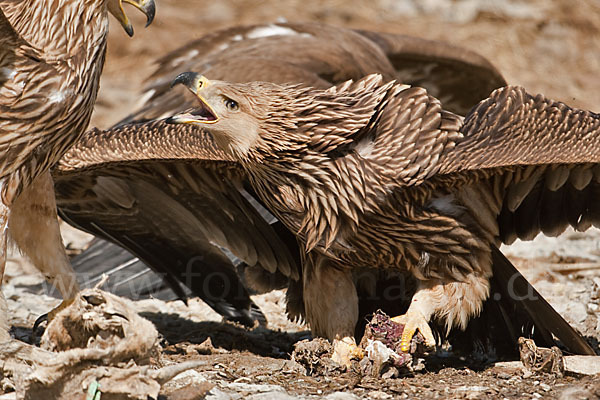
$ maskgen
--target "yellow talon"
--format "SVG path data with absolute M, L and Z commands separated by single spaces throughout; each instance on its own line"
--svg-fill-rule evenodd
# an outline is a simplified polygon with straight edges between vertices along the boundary
M 393 322 L 404 325 L 404 329 L 400 341 L 400 349 L 404 352 L 409 352 L 410 350 L 412 338 L 416 334 L 417 330 L 420 332 L 424 339 L 426 347 L 431 348 L 435 347 L 436 342 L 428 322 L 420 312 L 408 310 L 406 314 L 390 318 Z

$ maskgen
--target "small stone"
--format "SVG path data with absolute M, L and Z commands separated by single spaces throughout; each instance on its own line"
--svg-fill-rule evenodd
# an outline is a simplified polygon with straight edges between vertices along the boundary
M 271 392 L 256 394 L 249 396 L 244 397 L 244 399 L 249 400 L 296 400 L 300 398 L 292 396 L 284 392 L 276 391 L 275 392 Z
M 250 384 L 235 382 L 226 385 L 227 389 L 233 390 L 237 392 L 257 393 L 261 393 L 274 392 L 276 391 L 281 392 L 286 392 L 281 386 L 275 385 L 268 385 Z
M 551 389 L 550 385 L 549 385 L 545 383 L 541 383 L 540 386 L 542 389 L 543 390 L 547 392 L 551 390 Z
M 521 361 L 507 361 L 503 362 L 495 362 L 494 367 L 506 369 L 515 370 L 519 370 L 523 368 L 523 365 Z
M 214 388 L 214 384 L 206 382 L 200 383 L 193 383 L 190 385 L 182 387 L 178 389 L 172 391 L 167 394 L 169 400 L 199 400 L 205 398 L 207 393 Z
M 600 356 L 567 356 L 563 358 L 563 363 L 565 372 L 576 375 L 593 375 L 600 374 Z
M 534 375 L 534 373 L 529 370 L 524 370 L 523 373 L 523 378 L 527 379 Z
M 368 399 L 380 400 L 384 400 L 391 399 L 393 396 L 387 393 L 380 391 L 375 391 L 368 393 Z
M 181 373 L 177 375 L 170 381 L 170 385 L 173 386 L 180 387 L 197 383 L 202 383 L 208 380 L 199 372 L 195 370 L 191 369 Z
M 335 392 L 325 397 L 325 400 L 358 400 L 359 398 L 353 394 L 349 393 L 341 392 Z
M 575 323 L 581 323 L 585 321 L 588 315 L 585 304 L 574 302 L 570 302 L 568 305 L 564 315 L 566 315 L 569 320 Z
M 215 387 L 208 392 L 206 398 L 205 396 L 205 400 L 230 400 L 233 398 L 228 394 Z

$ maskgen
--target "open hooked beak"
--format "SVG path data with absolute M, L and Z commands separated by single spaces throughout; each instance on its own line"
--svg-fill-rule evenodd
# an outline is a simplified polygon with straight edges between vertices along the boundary
M 200 94 L 201 90 L 211 85 L 210 81 L 202 75 L 192 72 L 186 72 L 177 76 L 172 83 L 171 87 L 180 84 L 184 85 L 189 90 L 198 98 L 198 106 L 187 111 L 174 115 L 166 120 L 167 123 L 178 124 L 209 124 L 216 123 L 219 119 L 215 112 Z
M 123 9 L 123 3 L 127 3 L 132 5 L 144 13 L 147 18 L 146 27 L 151 24 L 155 16 L 156 8 L 154 0 L 108 0 L 107 6 L 110 13 L 117 19 L 129 36 L 133 36 L 134 32 L 131 24 Z

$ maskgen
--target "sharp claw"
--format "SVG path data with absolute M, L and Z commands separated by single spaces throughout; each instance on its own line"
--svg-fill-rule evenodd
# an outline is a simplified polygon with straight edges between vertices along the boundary
M 49 323 L 55 318 L 58 313 L 67 307 L 71 305 L 74 301 L 74 299 L 66 299 L 61 302 L 57 307 L 47 313 L 42 315 L 35 320 L 33 327 L 33 333 L 36 333 L 40 326 L 45 322 Z
M 41 324 L 42 324 L 49 321 L 48 317 L 48 313 L 47 313 L 38 317 L 34 323 L 33 328 L 33 330 L 32 328 L 34 334 L 37 332 Z
M 391 318 L 391 321 L 404 325 L 404 329 L 401 337 L 400 346 L 401 351 L 406 352 L 410 352 L 412 338 L 416 334 L 417 330 L 420 332 L 424 339 L 426 348 L 435 348 L 436 342 L 429 324 L 425 317 L 418 312 L 414 312 L 408 311 L 406 314 Z

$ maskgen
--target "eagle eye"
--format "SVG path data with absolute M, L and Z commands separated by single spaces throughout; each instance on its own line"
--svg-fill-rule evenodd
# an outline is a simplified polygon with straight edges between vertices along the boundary
M 231 99 L 227 98 L 224 99 L 225 105 L 229 111 L 237 111 L 239 108 L 239 104 L 235 101 Z

